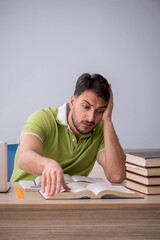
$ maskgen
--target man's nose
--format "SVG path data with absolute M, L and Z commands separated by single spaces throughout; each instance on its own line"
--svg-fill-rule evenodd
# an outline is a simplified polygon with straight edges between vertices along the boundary
M 95 114 L 96 113 L 92 110 L 90 110 L 87 115 L 87 121 L 92 122 L 94 122 Z

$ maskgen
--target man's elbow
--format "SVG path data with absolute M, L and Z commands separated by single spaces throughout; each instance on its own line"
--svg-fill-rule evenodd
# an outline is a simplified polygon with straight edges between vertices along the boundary
M 18 166 L 21 170 L 25 170 L 23 169 L 24 165 L 23 156 L 22 154 L 18 154 Z
M 23 166 L 22 161 L 19 157 L 18 159 L 18 169 L 19 167 L 22 171 L 23 170 Z
M 108 179 L 111 183 L 119 183 L 123 182 L 126 178 L 126 174 L 124 171 L 123 173 L 119 173 L 111 174 Z

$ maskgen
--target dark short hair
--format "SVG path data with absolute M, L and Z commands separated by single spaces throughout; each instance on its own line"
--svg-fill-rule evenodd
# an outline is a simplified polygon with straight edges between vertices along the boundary
M 99 74 L 95 74 L 91 75 L 88 73 L 83 73 L 78 79 L 75 88 L 74 95 L 76 96 L 80 96 L 83 92 L 87 90 L 91 90 L 95 93 L 100 97 L 102 98 L 107 102 L 109 101 L 110 95 L 110 90 L 108 82 L 104 77 Z

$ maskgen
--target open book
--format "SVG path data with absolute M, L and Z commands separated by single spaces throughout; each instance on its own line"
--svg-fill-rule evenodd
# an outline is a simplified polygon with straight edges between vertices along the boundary
M 39 191 L 41 188 L 41 176 L 36 177 L 33 181 L 29 181 L 21 180 L 19 182 L 21 186 L 22 186 L 25 191 Z
M 76 199 L 91 198 L 95 199 L 96 198 L 104 198 L 102 199 L 109 198 L 144 198 L 138 193 L 136 193 L 128 189 L 123 186 L 114 186 L 110 183 L 103 181 L 104 182 L 91 183 L 87 185 L 82 183 L 72 182 L 74 183 L 69 183 L 68 186 L 72 189 L 70 190 L 61 189 L 60 193 L 58 193 L 52 196 L 48 196 L 40 190 L 39 193 L 46 199 L 52 200 L 53 199 Z
M 67 184 L 69 183 L 76 182 L 82 182 L 91 183 L 104 182 L 108 182 L 108 183 L 109 185 L 109 181 L 107 179 L 103 178 L 94 178 L 90 177 L 82 176 L 77 175 L 71 176 L 67 174 L 64 174 L 64 179 Z M 39 176 L 32 181 L 28 181 L 20 180 L 19 182 L 21 186 L 22 186 L 25 191 L 39 191 L 41 188 L 41 176 Z
M 110 183 L 107 178 L 98 178 L 88 177 L 84 176 L 76 175 L 71 176 L 67 174 L 64 174 L 64 179 L 66 183 L 77 182 L 82 182 L 93 183 L 104 182 L 108 182 L 110 185 Z

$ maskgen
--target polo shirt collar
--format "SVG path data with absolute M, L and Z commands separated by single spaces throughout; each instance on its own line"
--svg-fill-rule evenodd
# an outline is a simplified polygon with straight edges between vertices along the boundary
M 64 103 L 64 105 L 59 107 L 58 112 L 57 118 L 60 123 L 64 125 L 69 126 L 67 120 L 67 115 L 68 103 Z

